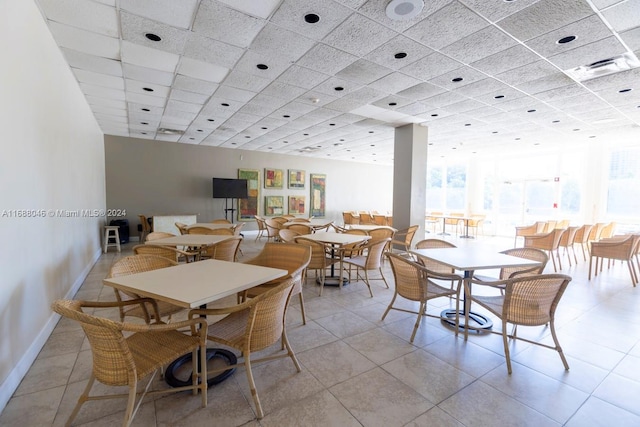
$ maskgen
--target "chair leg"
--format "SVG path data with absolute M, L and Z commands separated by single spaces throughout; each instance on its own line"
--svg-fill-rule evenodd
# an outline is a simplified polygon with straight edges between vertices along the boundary
M 250 357 L 250 353 L 246 352 L 244 355 L 245 361 L 245 366 L 246 372 L 251 394 L 253 398 L 254 402 L 256 406 L 256 413 L 258 419 L 263 419 L 264 415 L 259 398 L 255 385 L 254 379 L 253 378 Z
M 381 277 L 385 284 L 387 289 L 389 289 L 389 286 L 383 273 L 382 268 L 381 266 L 379 269 L 379 270 Z
M 368 271 L 367 269 L 364 269 L 365 276 L 364 280 L 369 290 L 371 298 L 373 295 L 371 287 L 369 282 Z
M 503 320 L 502 325 L 502 334 L 504 350 L 506 361 L 508 371 L 508 375 L 512 373 L 512 369 L 508 344 L 507 327 L 507 322 Z
M 129 427 L 131 425 L 134 413 L 135 404 L 136 398 L 136 383 L 129 385 L 129 395 L 127 401 L 127 406 L 124 417 L 123 426 Z
M 420 306 L 417 317 L 416 322 L 414 325 L 413 331 L 410 339 L 410 343 L 413 343 L 414 341 L 415 336 L 422 319 L 422 317 L 426 308 L 426 303 L 421 301 Z
M 65 425 L 68 427 L 76 417 L 81 407 L 88 399 L 89 393 L 92 386 L 95 381 L 95 377 L 92 373 L 85 388 L 85 389 L 79 398 L 77 403 L 74 409 L 68 419 Z
M 288 356 L 291 358 L 296 368 L 297 372 L 301 372 L 301 368 L 296 356 L 291 347 L 289 343 L 288 338 L 286 334 L 286 327 L 283 331 L 282 338 L 283 346 L 286 348 Z
M 393 305 L 396 299 L 397 295 L 397 291 L 395 291 L 391 301 L 388 306 L 383 315 L 381 319 L 383 321 L 389 312 Z
M 306 319 L 304 303 L 303 294 L 301 289 L 299 293 L 299 297 L 301 312 L 303 325 L 306 325 Z
M 550 322 L 550 328 L 556 351 L 558 351 L 559 354 L 565 368 L 565 370 L 569 370 L 569 366 L 562 349 L 557 338 L 556 331 L 555 333 L 554 319 L 552 318 Z

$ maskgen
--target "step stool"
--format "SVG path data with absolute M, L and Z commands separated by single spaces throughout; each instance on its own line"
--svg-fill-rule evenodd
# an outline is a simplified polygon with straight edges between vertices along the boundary
M 110 226 L 106 225 L 108 226 L 104 226 L 105 234 L 104 232 L 103 252 L 107 254 L 108 247 L 113 246 L 117 247 L 117 252 L 121 252 L 120 240 L 119 235 L 119 226 Z M 115 239 L 115 243 L 109 243 L 110 238 Z

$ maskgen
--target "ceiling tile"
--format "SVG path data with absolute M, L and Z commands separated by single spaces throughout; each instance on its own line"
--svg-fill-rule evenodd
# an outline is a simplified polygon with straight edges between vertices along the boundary
M 358 59 L 358 57 L 324 44 L 318 43 L 296 62 L 297 65 L 304 67 L 327 74 L 334 74 L 344 68 Z
M 362 84 L 369 84 L 391 73 L 390 69 L 374 63 L 361 59 L 360 59 L 337 73 L 336 72 L 336 77 Z
M 173 110 L 184 112 L 194 113 L 190 117 L 190 121 L 192 121 L 197 113 L 202 109 L 202 104 L 197 104 L 185 102 L 174 100 L 169 100 L 166 107 L 165 114 L 167 114 Z
M 479 70 L 489 74 L 494 75 L 526 65 L 540 60 L 539 56 L 522 45 L 517 45 L 515 46 L 472 63 L 470 65 Z
M 125 94 L 124 90 L 108 88 L 91 84 L 84 83 L 80 83 L 80 87 L 85 95 L 95 97 L 101 97 L 113 100 L 118 100 L 125 101 Z
M 574 84 L 575 82 L 563 73 L 558 72 L 538 79 L 518 84 L 517 88 L 529 94 L 533 94 L 546 91 L 564 86 Z
M 354 14 L 323 39 L 324 42 L 336 48 L 358 56 L 363 56 L 393 38 L 396 34 L 391 30 L 377 23 L 358 14 Z
M 291 66 L 291 62 L 285 58 L 267 54 L 247 50 L 242 57 L 237 63 L 234 69 L 241 72 L 272 80 L 280 75 Z M 258 68 L 258 64 L 267 65 L 267 69 Z
M 120 44 L 118 39 L 79 29 L 66 25 L 50 22 L 49 28 L 59 46 L 65 47 L 74 50 L 88 54 L 111 59 L 120 60 Z
M 467 63 L 479 60 L 505 50 L 517 44 L 517 42 L 496 27 L 490 26 L 478 31 L 452 44 L 442 48 L 441 52 L 456 59 Z
M 252 51 L 262 54 L 280 58 L 291 61 L 295 61 L 303 55 L 315 44 L 314 40 L 279 27 L 273 24 L 267 24 L 254 39 L 250 46 Z
M 187 57 L 210 63 L 216 64 L 228 68 L 232 68 L 238 61 L 244 52 L 241 48 L 206 37 L 200 34 L 191 32 L 186 42 L 184 49 L 184 55 Z
M 526 41 L 564 26 L 580 20 L 592 14 L 593 11 L 587 2 L 583 0 L 541 0 L 532 5 L 499 21 L 498 25 L 521 41 Z
M 179 74 L 216 83 L 220 83 L 226 76 L 229 71 L 229 69 L 213 64 L 208 63 L 189 58 L 183 57 L 182 58 L 177 70 Z
M 180 54 L 184 52 L 184 48 L 189 34 L 188 30 L 177 28 L 122 11 L 120 14 L 121 18 L 122 38 L 127 41 L 154 49 Z M 146 36 L 146 34 L 153 34 L 158 36 L 162 39 L 158 41 L 153 41 Z
M 603 15 L 616 31 L 621 32 L 629 30 L 640 26 L 640 0 L 629 0 L 621 2 L 603 11 Z
M 542 59 L 537 62 L 503 72 L 496 75 L 497 79 L 509 84 L 516 86 L 527 81 L 535 80 L 538 78 L 558 73 L 558 69 Z
M 87 101 L 90 106 L 96 106 L 96 105 L 109 107 L 121 109 L 127 109 L 127 103 L 122 99 L 118 99 L 120 100 L 114 99 L 104 98 L 88 95 L 86 97 Z
M 276 97 L 290 101 L 299 97 L 308 91 L 306 89 L 288 85 L 286 85 L 280 82 L 275 81 L 270 84 L 261 92 L 263 95 Z
M 313 88 L 328 78 L 327 75 L 297 66 L 292 66 L 283 73 L 277 80 L 279 82 L 309 89 Z
M 108 74 L 96 73 L 96 72 L 79 69 L 72 69 L 75 75 L 79 82 L 91 84 L 115 89 L 124 90 L 124 83 L 121 77 L 106 75 Z
M 264 26 L 266 22 L 262 20 L 230 8 L 211 0 L 202 0 L 195 19 L 193 27 L 193 31 L 208 37 L 243 48 L 249 46 L 252 41 Z M 239 27 L 243 31 L 236 31 Z
M 435 0 L 425 1 L 423 9 L 418 15 L 411 19 L 407 20 L 391 20 L 386 14 L 386 7 L 389 2 L 388 0 L 367 0 L 358 10 L 359 12 L 376 21 L 382 23 L 386 26 L 400 32 L 406 30 L 448 4 L 452 2 L 452 0 Z
M 549 57 L 549 61 L 563 70 L 567 70 L 581 66 L 586 66 L 595 62 L 620 55 L 626 52 L 626 48 L 620 43 L 616 37 L 612 36 L 593 43 L 573 49 L 563 53 Z
M 122 66 L 120 61 L 114 60 L 93 55 L 66 48 L 60 48 L 70 66 L 74 68 L 83 69 L 88 71 L 92 71 L 115 76 L 122 76 L 123 74 Z
M 487 18 L 489 21 L 494 22 L 513 14 L 539 1 L 540 0 L 520 0 L 516 1 L 494 0 L 458 0 L 462 3 L 476 11 L 479 14 Z
M 186 29 L 190 28 L 199 0 L 128 0 L 119 2 L 120 8 L 135 14 L 141 16 L 176 27 Z
M 398 72 L 393 72 L 370 84 L 369 87 L 379 90 L 386 93 L 396 93 L 421 83 L 420 80 L 414 78 Z
M 149 117 L 154 116 L 161 117 L 163 110 L 163 108 L 141 104 L 130 102 L 126 104 L 130 115 L 134 112 L 142 117 Z M 143 111 L 143 109 L 150 110 L 148 111 Z
M 255 94 L 257 93 L 228 86 L 222 84 L 218 89 L 215 94 L 216 97 L 224 98 L 230 100 L 242 102 L 246 102 L 250 100 L 257 95 Z
M 419 100 L 434 96 L 443 92 L 445 92 L 445 89 L 428 83 L 419 83 L 419 84 L 398 92 L 398 95 L 409 98 L 415 100 Z
M 122 62 L 167 72 L 174 72 L 179 59 L 179 55 L 150 48 L 125 41 L 122 41 Z
M 640 51 L 640 27 L 621 33 L 620 36 L 623 41 L 631 50 L 636 51 Z M 640 56 L 640 52 L 636 52 L 636 56 Z
M 226 85 L 256 92 L 260 91 L 269 85 L 272 81 L 271 79 L 250 74 L 234 69 L 228 75 L 224 81 Z
M 170 86 L 173 82 L 174 78 L 174 74 L 170 72 L 162 71 L 125 63 L 122 67 L 124 71 L 124 77 L 134 80 L 145 81 L 155 84 L 165 86 Z
M 619 90 L 625 88 L 631 82 L 640 82 L 640 68 L 633 69 L 609 75 L 586 81 L 583 83 L 589 90 L 599 91 L 603 89 L 612 88 Z
M 218 84 L 186 76 L 180 75 L 175 76 L 175 81 L 172 87 L 176 89 L 208 95 L 212 95 L 218 87 Z
M 271 19 L 270 22 L 287 29 L 315 40 L 321 40 L 354 12 L 347 8 L 338 4 L 332 4 L 327 8 L 327 0 L 284 0 Z M 305 14 L 315 14 L 319 16 L 320 20 L 315 23 L 309 23 L 305 21 Z
M 461 63 L 442 54 L 437 52 L 434 52 L 426 57 L 411 64 L 401 69 L 402 72 L 422 80 L 427 80 L 461 67 Z
M 399 35 L 367 54 L 364 58 L 368 60 L 392 69 L 398 70 L 418 60 L 423 58 L 433 52 L 433 50 L 405 36 Z M 396 57 L 396 54 L 405 54 L 405 57 Z
M 131 92 L 126 92 L 126 100 L 127 102 L 140 104 L 164 108 L 166 103 L 166 98 L 146 95 L 141 93 Z
M 440 49 L 453 43 L 487 26 L 487 22 L 460 3 L 455 1 L 437 11 L 406 31 L 405 35 L 421 42 L 427 46 L 434 49 Z
M 486 78 L 486 75 L 469 67 L 460 67 L 462 68 L 450 71 L 435 78 L 429 80 L 429 83 L 450 90 L 455 90 L 474 82 L 482 80 Z M 462 81 L 453 81 L 453 80 L 462 79 Z
M 225 3 L 229 6 L 239 11 L 261 18 L 266 19 L 273 14 L 280 4 L 282 0 L 262 0 L 258 2 L 254 0 L 219 0 L 221 3 Z
M 150 96 L 166 98 L 169 95 L 170 87 L 166 86 L 158 85 L 147 82 L 139 81 L 137 80 L 125 79 L 126 87 L 127 92 L 132 92 L 144 94 Z
M 113 7 L 98 3 L 82 0 L 40 0 L 38 1 L 48 19 L 56 22 L 103 35 L 116 38 L 119 36 L 117 10 Z
M 195 92 L 184 91 L 176 89 L 171 89 L 170 98 L 172 100 L 182 101 L 185 102 L 203 105 L 209 98 L 209 95 L 201 94 L 193 93 Z

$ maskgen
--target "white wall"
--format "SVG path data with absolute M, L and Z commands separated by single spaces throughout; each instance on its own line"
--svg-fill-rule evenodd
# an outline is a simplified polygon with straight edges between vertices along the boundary
M 54 299 L 73 296 L 99 254 L 99 227 L 104 218 L 48 218 L 48 209 L 104 209 L 105 203 L 103 136 L 72 74 L 50 34 L 40 13 L 33 1 L 0 0 L 0 51 L 3 57 L 0 72 L 0 196 L 0 290 L 0 411 L 4 407 L 43 345 L 57 320 L 49 307 Z M 45 217 L 17 218 L 15 210 L 44 210 Z
M 305 195 L 308 209 L 310 201 L 309 173 L 326 174 L 326 218 L 342 223 L 342 210 L 377 210 L 382 212 L 391 211 L 393 194 L 393 167 L 259 152 L 147 140 L 113 136 L 105 136 L 105 148 L 107 203 L 109 209 L 126 209 L 129 221 L 131 234 L 137 236 L 138 214 L 149 216 L 156 214 L 198 214 L 198 221 L 207 222 L 212 219 L 224 217 L 224 199 L 212 199 L 212 177 L 237 178 L 239 168 L 260 170 L 260 187 L 259 215 L 264 215 L 264 195 L 283 195 L 286 203 L 288 195 Z M 283 190 L 264 189 L 264 167 L 282 169 L 285 173 L 289 169 L 306 170 L 306 186 L 304 190 L 286 189 L 286 178 Z M 245 230 L 256 229 L 255 220 L 245 224 Z

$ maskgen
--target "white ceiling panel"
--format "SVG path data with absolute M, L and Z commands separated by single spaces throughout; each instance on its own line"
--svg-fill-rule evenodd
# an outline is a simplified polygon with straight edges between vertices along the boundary
M 638 0 L 435 0 L 426 2 L 418 17 L 405 21 L 393 21 L 385 15 L 387 0 L 135 0 L 122 1 L 36 0 L 52 33 L 105 133 L 150 139 L 386 164 L 392 164 L 394 127 L 410 122 L 428 125 L 431 154 L 437 157 L 506 152 L 541 143 L 549 147 L 558 141 L 568 144 L 594 137 L 640 140 L 640 73 L 633 50 L 640 51 L 640 20 L 636 16 Z M 582 81 L 565 70 L 627 52 L 631 70 L 619 72 L 608 65 L 596 70 L 605 76 Z M 159 126 L 183 129 L 185 135 L 161 135 Z M 315 151 L 300 151 L 309 145 L 321 147 Z

